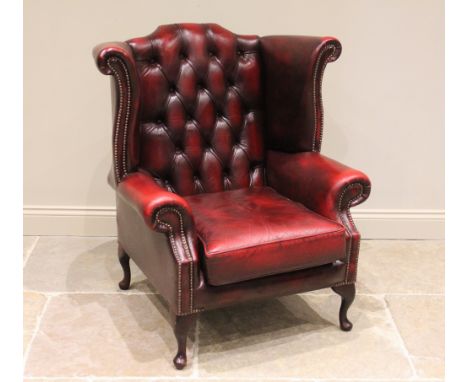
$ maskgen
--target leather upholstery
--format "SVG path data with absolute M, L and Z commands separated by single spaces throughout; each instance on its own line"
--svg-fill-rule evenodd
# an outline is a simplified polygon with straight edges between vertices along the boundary
M 140 265 L 147 276 L 167 300 L 173 302 L 172 307 L 178 315 L 193 311 L 193 287 L 198 281 L 198 254 L 196 248 L 197 239 L 194 230 L 193 219 L 191 208 L 183 198 L 160 187 L 152 178 L 145 174 L 136 172 L 129 175 L 117 186 L 117 218 L 119 242 L 132 256 L 136 263 Z M 160 273 L 161 268 L 166 271 Z
M 264 298 L 283 296 L 291 294 L 300 293 L 340 284 L 344 280 L 346 272 L 346 264 L 338 261 L 333 263 L 292 272 L 282 273 L 274 275 L 221 286 L 213 286 L 207 283 L 202 280 L 195 294 L 195 305 L 198 310 L 207 310 L 235 304 L 240 302 Z
M 323 120 L 323 113 L 321 89 L 322 76 L 327 63 L 337 60 L 341 53 L 341 44 L 334 37 L 280 36 L 267 36 L 260 39 L 263 57 L 265 108 L 266 132 L 268 148 L 288 152 L 311 151 L 320 151 L 322 138 Z
M 256 187 L 223 192 L 201 194 L 185 198 L 193 210 L 197 234 L 203 247 L 203 258 L 208 282 L 213 285 L 222 285 L 321 265 L 345 259 L 346 250 L 345 231 L 342 225 L 313 213 L 302 205 L 281 196 L 270 187 Z
M 360 235 L 354 223 L 350 213 L 350 208 L 363 202 L 369 197 L 371 185 L 369 179 L 365 174 L 326 157 L 318 153 L 308 152 L 291 154 L 273 151 L 269 151 L 267 157 L 268 183 L 280 193 L 303 204 L 307 207 L 323 216 L 342 224 L 347 229 L 348 243 L 348 269 L 344 282 L 347 283 L 356 281 L 357 264 L 359 251 Z
M 366 200 L 370 192 L 370 182 L 367 176 L 362 172 L 349 167 L 318 153 L 308 152 L 290 154 L 274 151 L 268 151 L 268 184 L 284 195 L 303 204 L 312 210 L 330 219 L 337 220 L 341 212 Z
M 139 92 L 138 75 L 136 69 L 136 64 L 131 50 L 128 44 L 119 42 L 98 44 L 93 50 L 93 56 L 99 70 L 104 74 L 112 76 L 114 86 L 112 94 L 114 110 L 114 126 L 112 138 L 113 148 L 113 157 L 112 176 L 109 177 L 109 182 L 114 188 L 117 183 L 130 172 L 136 170 L 139 160 L 138 155 L 139 140 L 138 115 L 140 100 Z
M 161 26 L 148 36 L 121 42 L 102 44 L 95 48 L 94 55 L 99 71 L 112 77 L 114 89 L 113 168 L 111 182 L 116 187 L 118 238 L 120 246 L 139 266 L 167 302 L 171 311 L 180 316 L 254 298 L 300 292 L 355 282 L 360 236 L 351 218 L 350 208 L 366 200 L 370 191 L 370 182 L 365 175 L 320 155 L 323 125 L 321 82 L 326 64 L 337 59 L 341 51 L 340 43 L 331 37 L 273 36 L 261 37 L 236 35 L 215 24 L 176 24 Z
M 140 168 L 147 170 L 159 184 L 181 195 L 188 195 L 205 192 L 214 192 L 263 184 L 263 152 L 262 127 L 259 44 L 257 36 L 238 36 L 214 24 L 185 24 L 162 26 L 148 36 L 127 41 L 135 58 L 141 95 L 140 118 Z

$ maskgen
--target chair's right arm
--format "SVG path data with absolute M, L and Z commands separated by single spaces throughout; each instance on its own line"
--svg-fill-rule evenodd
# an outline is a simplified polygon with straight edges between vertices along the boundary
M 138 171 L 138 118 L 140 98 L 136 62 L 129 44 L 118 42 L 99 44 L 92 52 L 98 69 L 104 74 L 113 76 L 112 94 L 114 109 L 113 146 L 113 170 L 110 175 L 109 182 L 116 189 L 118 238 L 120 246 L 138 265 L 168 303 L 171 311 L 177 315 L 187 315 L 195 312 L 193 295 L 199 272 L 197 248 L 197 241 L 191 209 L 183 198 L 162 188 L 148 175 Z
M 197 248 L 197 240 L 191 208 L 183 198 L 160 187 L 148 174 L 136 172 L 125 177 L 117 186 L 117 219 L 119 243 L 130 256 L 140 267 L 169 304 L 172 311 L 178 315 L 190 314 L 195 312 L 193 296 L 195 285 L 197 284 L 199 267 Z

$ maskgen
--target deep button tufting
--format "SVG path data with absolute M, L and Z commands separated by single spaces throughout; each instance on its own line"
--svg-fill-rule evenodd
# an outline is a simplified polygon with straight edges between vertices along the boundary
M 129 44 L 136 55 L 152 63 L 157 57 L 157 69 L 146 71 L 148 64 L 139 66 L 141 124 L 140 167 L 165 182 L 170 180 L 165 187 L 184 196 L 200 192 L 214 192 L 263 185 L 263 177 L 258 175 L 253 183 L 250 168 L 252 162 L 263 166 L 264 154 L 260 107 L 262 101 L 260 62 L 258 36 L 238 36 L 218 26 L 211 24 L 180 24 L 160 27 L 152 34 L 141 39 L 130 40 Z M 247 50 L 249 54 L 248 64 L 243 56 Z M 245 114 L 245 110 L 255 110 L 255 112 Z M 148 47 L 154 47 L 156 52 L 151 51 Z M 201 173 L 210 175 L 201 177 Z

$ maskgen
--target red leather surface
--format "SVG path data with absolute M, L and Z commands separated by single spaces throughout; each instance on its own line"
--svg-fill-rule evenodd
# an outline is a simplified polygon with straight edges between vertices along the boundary
M 119 244 L 142 269 L 176 314 L 182 315 L 254 298 L 286 294 L 355 282 L 360 236 L 351 217 L 350 208 L 366 200 L 370 191 L 370 181 L 364 174 L 318 154 L 322 140 L 323 118 L 321 90 L 322 77 L 326 64 L 337 59 L 341 51 L 341 44 L 332 37 L 273 36 L 261 37 L 236 35 L 215 24 L 176 24 L 162 26 L 148 36 L 117 43 L 100 44 L 93 52 L 100 72 L 112 76 L 114 86 L 113 173 L 117 194 L 117 217 Z M 345 261 L 328 264 L 338 259 Z
M 128 174 L 137 168 L 139 160 L 139 122 L 138 118 L 140 99 L 138 79 L 135 60 L 131 49 L 128 44 L 121 42 L 102 43 L 93 49 L 93 56 L 97 65 L 99 70 L 104 74 L 113 76 L 112 81 L 114 85 L 112 94 L 114 117 L 114 127 L 112 136 L 113 150 L 113 155 L 112 176 L 109 177 L 109 183 L 113 186 Z
M 149 175 L 137 172 L 128 175 L 119 184 L 117 188 L 117 218 L 119 242 L 128 254 L 136 261 L 167 301 L 171 303 L 170 307 L 175 313 L 180 314 L 193 311 L 193 290 L 199 279 L 198 275 L 199 269 L 198 263 L 197 238 L 195 233 L 191 208 L 183 198 L 160 187 Z
M 284 195 L 303 204 L 319 214 L 342 224 L 346 227 L 348 242 L 347 268 L 344 283 L 352 283 L 356 281 L 357 267 L 360 242 L 360 234 L 355 225 L 351 216 L 350 208 L 363 202 L 369 197 L 371 186 L 369 178 L 362 172 L 351 168 L 318 153 L 308 152 L 291 154 L 273 151 L 269 151 L 267 155 L 267 174 L 268 184 Z
M 193 210 L 197 234 L 203 244 L 204 252 L 204 261 L 208 282 L 213 285 L 222 285 L 285 272 L 326 264 L 346 257 L 345 231 L 343 226 L 313 213 L 301 205 L 281 196 L 270 187 L 257 187 L 224 192 L 194 195 L 185 198 Z
M 263 153 L 260 68 L 258 36 L 238 36 L 215 24 L 174 24 L 162 26 L 146 37 L 131 39 L 128 43 L 133 52 L 139 77 L 139 86 L 141 94 L 140 123 L 140 167 L 146 170 L 164 187 L 181 195 L 189 195 L 204 192 L 214 192 L 263 184 Z
M 366 200 L 370 192 L 370 182 L 368 177 L 360 171 L 351 168 L 318 153 L 312 152 L 307 152 L 290 154 L 276 151 L 267 151 L 267 174 L 268 184 L 283 195 L 301 203 L 312 210 L 327 218 L 339 221 L 339 214 Z
M 268 148 L 287 152 L 308 151 L 320 151 L 322 137 L 323 119 L 321 85 L 324 68 L 328 62 L 334 61 L 340 56 L 341 48 L 339 41 L 332 37 L 284 36 L 267 36 L 261 38 L 260 42 L 263 62 L 264 90 L 264 105 L 266 140 Z
M 171 206 L 177 208 L 184 216 L 187 224 L 191 225 L 192 215 L 190 207 L 184 199 L 178 195 L 168 191 L 157 184 L 151 177 L 143 173 L 137 172 L 129 175 L 119 184 L 117 190 L 120 196 L 130 203 L 134 207 L 144 220 L 148 226 L 153 228 L 155 224 L 154 220 L 156 211 L 162 208 Z
M 218 286 L 213 286 L 204 282 L 203 277 L 196 293 L 195 306 L 199 309 L 212 309 L 239 303 L 245 301 L 274 297 L 309 291 L 326 287 L 340 283 L 344 280 L 346 272 L 346 264 L 342 262 L 334 262 L 334 263 L 305 269 L 292 272 L 282 273 L 275 275 L 249 280 L 237 283 Z

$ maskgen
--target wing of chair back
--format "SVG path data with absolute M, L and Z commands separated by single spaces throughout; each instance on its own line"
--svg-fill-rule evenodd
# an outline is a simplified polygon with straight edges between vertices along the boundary
M 193 307 L 193 286 L 197 284 L 199 270 L 196 237 L 191 209 L 183 198 L 161 187 L 145 172 L 133 172 L 138 164 L 138 127 L 139 95 L 136 66 L 133 54 L 128 44 L 115 42 L 98 45 L 93 51 L 94 58 L 100 71 L 104 74 L 113 76 L 115 88 L 113 93 L 115 113 L 113 133 L 113 170 L 109 178 L 116 191 L 117 197 L 117 220 L 119 245 L 125 245 L 125 251 L 132 253 L 132 258 L 139 266 L 168 303 L 171 311 L 180 316 L 192 313 L 196 311 Z
M 320 154 L 323 126 L 323 111 L 321 91 L 322 78 L 326 64 L 335 60 L 341 55 L 341 45 L 338 40 L 330 37 L 276 36 L 261 37 L 262 50 L 264 59 L 265 109 L 268 142 L 267 163 L 267 182 L 280 193 L 303 204 L 312 210 L 345 226 L 348 234 L 349 257 L 345 283 L 353 283 L 356 277 L 357 259 L 359 248 L 360 235 L 353 222 L 350 212 L 350 208 L 364 202 L 370 194 L 370 181 L 364 173 L 350 168 Z

